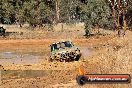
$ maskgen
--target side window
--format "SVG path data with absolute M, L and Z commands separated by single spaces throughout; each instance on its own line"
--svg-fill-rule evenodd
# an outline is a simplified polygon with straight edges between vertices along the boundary
M 51 52 L 55 50 L 56 48 L 57 50 L 57 45 L 56 44 L 52 44 L 51 47 Z
M 53 50 L 53 45 L 51 45 L 51 53 Z
M 66 41 L 65 44 L 65 46 L 70 48 L 71 46 L 72 48 L 72 45 L 70 41 Z

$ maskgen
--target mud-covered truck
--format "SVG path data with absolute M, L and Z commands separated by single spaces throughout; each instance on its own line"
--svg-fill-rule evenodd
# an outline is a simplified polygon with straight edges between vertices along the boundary
M 51 49 L 51 55 L 49 61 L 52 61 L 50 62 L 54 61 L 67 62 L 74 61 L 78 61 L 79 60 L 81 56 L 81 52 L 80 52 L 79 48 L 75 47 L 71 41 L 60 41 L 62 42 L 53 43 L 50 45 Z

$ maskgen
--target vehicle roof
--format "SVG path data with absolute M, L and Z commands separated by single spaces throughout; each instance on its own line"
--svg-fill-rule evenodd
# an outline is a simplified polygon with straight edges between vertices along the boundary
M 70 41 L 58 41 L 60 42 L 53 43 L 50 45 L 55 44 L 56 44 L 64 42 L 72 42 Z

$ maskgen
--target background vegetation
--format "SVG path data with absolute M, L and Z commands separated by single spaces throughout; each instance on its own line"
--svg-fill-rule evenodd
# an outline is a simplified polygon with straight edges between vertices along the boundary
M 90 34 L 90 30 L 94 28 L 92 27 L 109 28 L 114 28 L 115 26 L 115 24 L 113 20 L 112 19 L 112 9 L 110 5 L 109 0 L 1 0 L 0 5 L 0 23 L 5 24 L 19 24 L 21 28 L 22 26 L 22 25 L 26 23 L 30 24 L 30 26 L 34 27 L 39 26 L 43 26 L 43 24 L 48 24 L 53 25 L 59 23 L 75 23 L 84 22 L 85 24 L 86 35 L 88 35 Z M 129 26 L 131 26 L 132 20 L 132 14 L 131 16 L 132 10 L 132 1 L 130 0 L 129 1 L 129 8 L 127 16 L 127 18 Z

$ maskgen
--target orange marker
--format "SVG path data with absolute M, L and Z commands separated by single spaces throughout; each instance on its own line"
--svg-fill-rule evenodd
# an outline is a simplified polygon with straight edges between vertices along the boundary
M 78 71 L 79 69 L 79 75 L 85 75 L 85 70 L 83 68 L 79 67 Z

